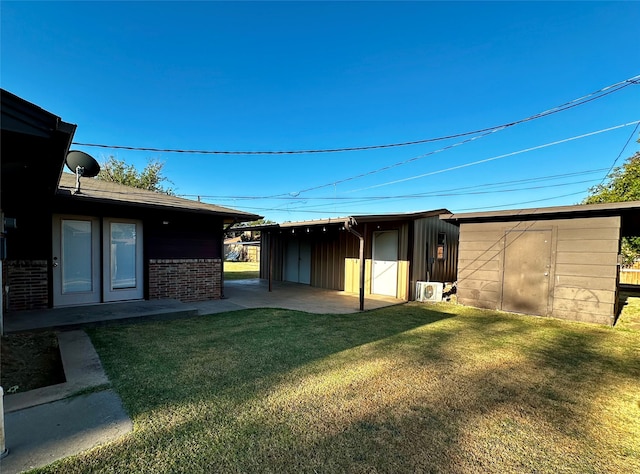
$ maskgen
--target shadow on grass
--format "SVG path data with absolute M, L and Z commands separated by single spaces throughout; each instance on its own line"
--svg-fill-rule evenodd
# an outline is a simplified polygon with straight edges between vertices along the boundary
M 398 309 L 394 307 L 354 314 L 313 314 L 282 309 L 242 310 L 186 320 L 163 323 L 153 323 L 91 330 L 90 335 L 108 373 L 121 393 L 131 417 L 168 403 L 178 403 L 214 393 L 218 394 L 241 384 L 244 398 L 253 397 L 251 387 L 255 385 L 265 390 L 264 383 L 278 383 L 281 375 L 285 375 L 295 368 L 325 357 L 455 316 L 442 312 L 430 311 L 424 306 L 417 306 L 397 317 Z M 451 335 L 435 335 L 433 344 L 441 344 Z
M 470 472 L 631 472 L 640 465 L 640 450 L 632 433 L 640 431 L 637 419 L 640 372 L 639 334 L 596 326 L 458 307 L 409 304 L 353 315 L 315 315 L 284 310 L 251 310 L 177 322 L 92 330 L 91 335 L 117 391 L 141 427 L 132 438 L 99 451 L 62 462 L 64 472 L 85 472 L 126 469 L 130 472 Z

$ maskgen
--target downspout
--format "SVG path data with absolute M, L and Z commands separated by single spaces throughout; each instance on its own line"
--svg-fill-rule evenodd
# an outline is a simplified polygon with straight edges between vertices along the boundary
M 227 228 L 223 228 L 223 233 L 221 241 L 221 271 L 220 282 L 221 280 L 220 298 L 223 299 L 225 298 L 224 293 L 224 242 L 226 233 L 231 227 L 237 223 L 237 219 L 234 218 L 232 222 L 225 227 Z M 224 226 L 224 221 L 223 224 Z
M 359 310 L 362 311 L 364 310 L 365 279 L 365 270 L 364 247 L 364 237 L 353 228 L 353 227 L 357 225 L 355 218 L 349 217 L 344 223 L 345 229 L 354 235 L 359 239 L 359 251 L 360 275 L 359 290 Z

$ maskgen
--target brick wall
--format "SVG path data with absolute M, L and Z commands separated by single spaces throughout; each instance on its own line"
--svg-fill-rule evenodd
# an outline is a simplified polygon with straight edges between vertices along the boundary
M 221 298 L 222 263 L 220 259 L 149 259 L 149 299 L 177 299 L 184 302 L 203 301 Z
M 3 285 L 9 287 L 9 292 L 4 294 L 4 303 L 6 311 L 17 311 L 48 308 L 48 265 L 46 260 L 17 260 L 13 261 L 9 260 L 3 263 Z

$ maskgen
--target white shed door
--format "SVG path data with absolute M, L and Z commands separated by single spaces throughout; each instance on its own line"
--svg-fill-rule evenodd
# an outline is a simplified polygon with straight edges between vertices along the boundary
M 398 249 L 398 231 L 393 230 L 391 231 L 382 231 L 373 233 L 373 246 L 372 251 L 373 255 L 372 264 L 372 293 L 382 295 L 397 297 Z

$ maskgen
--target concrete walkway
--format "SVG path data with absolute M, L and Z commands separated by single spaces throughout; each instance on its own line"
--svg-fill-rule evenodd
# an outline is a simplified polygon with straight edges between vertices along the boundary
M 65 383 L 4 396 L 5 445 L 8 451 L 6 456 L 0 460 L 0 473 L 5 474 L 15 474 L 46 465 L 65 457 L 79 453 L 120 438 L 132 430 L 133 425 L 122 405 L 120 398 L 109 386 L 109 380 L 104 372 L 99 358 L 88 336 L 82 329 L 58 333 L 59 348 L 65 372 Z
M 96 351 L 83 328 L 98 325 L 129 323 L 139 321 L 187 318 L 252 308 L 281 308 L 316 313 L 359 313 L 359 296 L 351 294 L 285 282 L 272 282 L 271 292 L 265 280 L 225 281 L 225 298 L 218 300 L 185 304 L 175 300 L 138 301 L 22 312 L 15 315 L 5 315 L 4 333 L 50 329 L 56 330 L 66 379 L 64 383 L 20 393 L 4 396 L 5 443 L 9 453 L 0 460 L 0 474 L 12 474 L 47 465 L 55 461 L 121 438 L 133 429 L 133 425 L 122 405 L 120 398 L 111 388 Z M 368 295 L 363 306 L 366 311 L 405 302 L 391 297 Z

